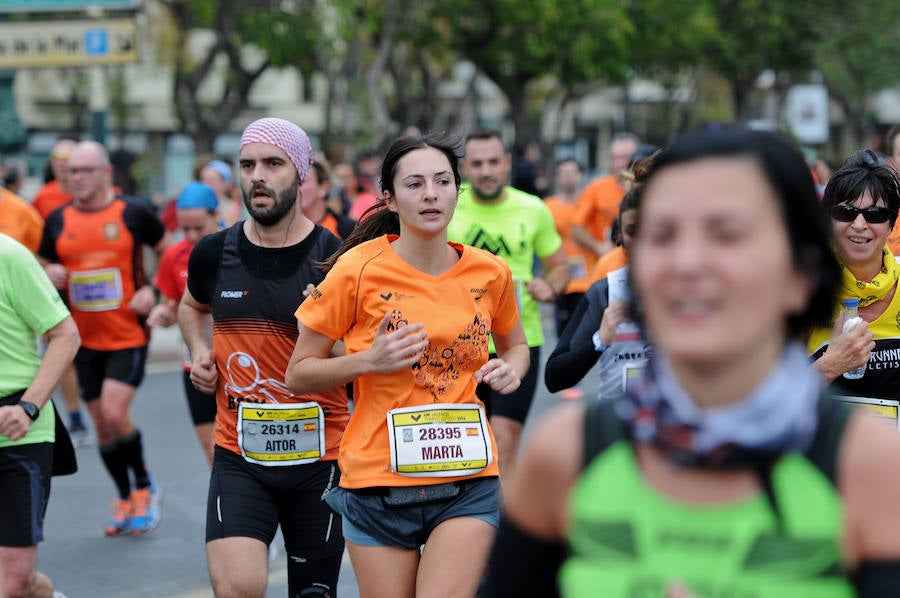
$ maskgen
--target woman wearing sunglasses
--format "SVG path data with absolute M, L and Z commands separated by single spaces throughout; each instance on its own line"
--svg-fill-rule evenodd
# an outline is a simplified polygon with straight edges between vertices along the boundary
M 896 398 L 900 392 L 900 360 L 896 356 L 900 347 L 900 295 L 897 291 L 900 266 L 886 244 L 886 240 L 896 221 L 900 207 L 900 187 L 896 171 L 871 150 L 859 150 L 850 156 L 833 176 L 825 188 L 823 204 L 831 217 L 834 248 L 841 267 L 841 283 L 833 328 L 816 328 L 808 340 L 808 347 L 815 360 L 815 367 L 823 373 L 828 381 L 834 381 L 840 392 L 848 395 L 882 398 Z M 842 308 L 844 299 L 857 298 L 859 315 L 863 322 L 842 332 L 846 315 Z M 849 379 L 842 374 L 868 364 L 864 375 L 857 379 Z

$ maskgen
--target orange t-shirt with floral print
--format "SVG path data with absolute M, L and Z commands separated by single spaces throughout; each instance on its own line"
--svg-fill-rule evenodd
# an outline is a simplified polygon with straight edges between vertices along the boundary
M 508 334 L 518 321 L 515 288 L 509 268 L 502 259 L 478 248 L 450 243 L 461 255 L 455 266 L 438 276 L 431 276 L 412 267 L 394 252 L 390 242 L 397 237 L 383 236 L 358 246 L 342 255 L 326 277 L 297 309 L 296 316 L 303 325 L 332 339 L 343 339 L 349 355 L 369 348 L 385 313 L 391 313 L 391 328 L 423 322 L 430 343 L 421 361 L 401 371 L 365 374 L 354 381 L 354 410 L 341 442 L 339 461 L 342 474 L 340 486 L 351 489 L 372 487 L 434 484 L 461 479 L 499 475 L 496 443 L 489 429 L 493 458 L 492 464 L 477 473 L 452 477 L 411 477 L 392 472 L 386 414 L 394 408 L 440 404 L 482 404 L 475 395 L 476 382 L 473 374 L 488 360 L 488 337 L 493 332 Z

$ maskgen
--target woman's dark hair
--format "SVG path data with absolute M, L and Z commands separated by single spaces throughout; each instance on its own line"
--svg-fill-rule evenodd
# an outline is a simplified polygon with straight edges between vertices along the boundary
M 643 186 L 652 168 L 654 160 L 660 150 L 657 146 L 646 144 L 642 146 L 648 153 L 638 156 L 637 150 L 632 156 L 631 171 L 628 178 L 631 182 L 631 186 L 620 201 L 618 214 L 611 228 L 611 241 L 617 245 L 621 245 L 621 218 L 623 213 L 638 209 Z M 636 155 L 641 159 L 635 160 Z
M 639 207 L 647 187 L 660 172 L 678 165 L 708 158 L 747 158 L 756 163 L 774 192 L 785 224 L 795 267 L 809 278 L 813 286 L 805 311 L 788 317 L 787 332 L 791 338 L 800 338 L 814 326 L 827 325 L 832 315 L 840 279 L 839 267 L 831 247 L 831 224 L 819 202 L 814 182 L 804 156 L 792 142 L 775 133 L 737 129 L 689 134 L 676 140 L 656 156 L 638 199 Z M 638 235 L 640 235 L 640 206 L 638 215 Z
M 880 155 L 869 149 L 863 149 L 855 152 L 848 157 L 837 171 L 833 173 L 826 186 L 822 203 L 827 212 L 836 205 L 854 202 L 868 190 L 874 202 L 882 201 L 890 212 L 889 226 L 893 228 L 900 210 L 900 183 L 895 172 Z
M 350 235 L 344 240 L 336 252 L 321 264 L 323 271 L 328 272 L 339 257 L 352 248 L 366 241 L 388 234 L 400 234 L 400 225 L 397 213 L 387 209 L 384 194 L 395 195 L 394 182 L 400 159 L 413 150 L 432 148 L 442 152 L 449 161 L 457 189 L 461 183 L 459 164 L 461 155 L 460 142 L 426 132 L 426 135 L 399 137 L 388 149 L 382 162 L 380 175 L 382 195 L 377 202 L 363 213 Z

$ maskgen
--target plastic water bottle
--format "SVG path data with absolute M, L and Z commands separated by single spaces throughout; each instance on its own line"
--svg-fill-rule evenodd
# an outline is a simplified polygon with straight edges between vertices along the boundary
M 841 331 L 845 333 L 858 324 L 863 323 L 863 319 L 858 316 L 858 298 L 848 298 L 843 301 L 843 305 L 846 316 Z M 858 379 L 864 376 L 866 369 L 866 364 L 844 373 L 843 376 L 847 379 Z

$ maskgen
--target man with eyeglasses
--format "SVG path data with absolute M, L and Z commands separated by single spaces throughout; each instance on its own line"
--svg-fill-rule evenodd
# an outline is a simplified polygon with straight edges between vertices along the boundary
M 159 489 L 153 482 L 145 464 L 141 434 L 129 415 L 131 402 L 143 378 L 149 339 L 146 317 L 159 297 L 144 269 L 142 245 L 150 246 L 160 255 L 169 246 L 170 240 L 159 220 L 147 210 L 116 195 L 111 184 L 112 169 L 106 149 L 97 142 L 83 141 L 73 147 L 67 166 L 72 203 L 53 212 L 47 219 L 38 255 L 53 285 L 67 292 L 71 312 L 81 334 L 82 344 L 75 361 L 81 391 L 92 418 L 102 459 L 118 490 L 119 498 L 113 501 L 113 516 L 105 530 L 107 535 L 142 534 L 153 530 L 159 522 Z

